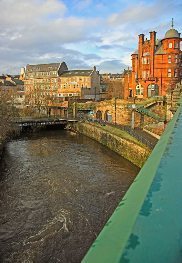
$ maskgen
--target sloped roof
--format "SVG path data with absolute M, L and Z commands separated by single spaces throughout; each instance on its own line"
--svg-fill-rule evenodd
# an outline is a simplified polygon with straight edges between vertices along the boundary
M 138 49 L 137 49 L 131 54 L 134 55 L 138 55 Z
M 162 41 L 161 40 L 157 40 L 156 43 L 157 47 L 156 48 L 155 54 L 158 55 L 162 54 L 166 54 L 166 53 L 163 48 Z
M 0 86 L 16 86 L 16 84 L 14 82 L 5 80 L 2 82 L 0 82 Z
M 12 81 L 15 82 L 16 85 L 24 85 L 24 82 L 21 80 L 14 78 L 12 78 Z
M 40 72 L 45 72 L 54 71 L 58 71 L 60 64 L 61 63 L 51 63 L 49 64 L 43 64 L 31 65 L 27 65 L 26 67 L 26 71 L 29 72 L 35 72 L 33 71 Z
M 71 76 L 69 77 L 74 76 L 90 76 L 92 74 L 93 70 L 68 70 L 70 71 L 66 71 L 59 75 L 62 77 L 67 77 Z

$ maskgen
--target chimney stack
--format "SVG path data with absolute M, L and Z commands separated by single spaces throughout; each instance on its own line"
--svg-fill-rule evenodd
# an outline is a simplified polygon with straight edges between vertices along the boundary
M 156 37 L 156 33 L 157 32 L 153 31 L 151 32 L 150 33 L 150 66 L 151 64 L 150 72 L 150 76 L 153 77 L 154 77 L 154 59 L 155 53 Z

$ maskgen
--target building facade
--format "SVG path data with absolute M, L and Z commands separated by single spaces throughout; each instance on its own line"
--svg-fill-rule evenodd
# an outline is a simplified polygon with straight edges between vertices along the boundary
M 59 74 L 60 74 L 65 71 L 68 70 L 67 66 L 65 62 L 60 63 L 41 64 L 33 65 L 27 65 L 24 73 L 25 93 L 26 103 L 27 107 L 33 107 L 40 113 L 44 112 L 45 113 L 50 114 L 50 108 L 52 107 L 53 109 L 53 104 L 55 104 L 61 108 L 61 102 L 64 100 L 59 99 L 57 95 L 60 84 Z M 22 74 L 22 69 L 21 72 Z M 64 110 L 64 105 L 63 108 Z
M 8 98 L 9 97 L 12 104 L 13 102 L 13 106 L 19 109 L 23 109 L 25 105 L 25 99 L 24 86 L 24 82 L 21 80 L 19 75 L 14 76 L 8 75 L 2 75 L 4 76 L 0 76 L 0 90 L 1 92 L 5 92 Z
M 174 89 L 175 85 L 181 81 L 182 77 L 182 52 L 180 48 L 180 43 L 181 39 L 180 34 L 177 30 L 173 28 L 173 21 L 172 24 L 172 28 L 167 31 L 163 39 L 160 40 L 156 38 L 156 31 L 150 32 L 150 39 L 145 38 L 144 34 L 140 34 L 138 42 L 138 48 L 132 55 L 132 72 L 128 71 L 125 75 L 124 86 L 124 98 L 126 99 L 129 97 L 147 98 L 155 96 L 165 96 L 167 92 L 169 92 Z
M 97 100 L 99 99 L 100 89 L 100 77 L 99 73 L 94 66 L 93 70 L 68 70 L 64 72 L 61 73 L 59 77 L 60 79 L 60 84 L 61 82 L 58 92 L 58 96 L 61 97 L 67 98 L 82 99 L 92 99 Z
M 33 65 L 27 65 L 25 70 L 21 70 L 21 76 L 25 84 L 25 88 L 26 102 L 27 107 L 33 107 L 40 113 L 52 114 L 57 115 L 65 115 L 68 109 L 69 101 L 74 101 L 80 99 L 99 99 L 100 89 L 100 76 L 95 66 L 92 70 L 69 70 L 65 62 L 60 63 L 43 64 Z

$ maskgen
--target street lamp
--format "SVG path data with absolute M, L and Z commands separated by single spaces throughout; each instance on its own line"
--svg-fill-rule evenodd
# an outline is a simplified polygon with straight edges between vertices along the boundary
M 116 123 L 117 113 L 117 97 L 115 97 L 114 99 L 114 103 L 115 117 L 115 123 L 114 121 L 116 127 Z
M 131 123 L 131 128 L 134 129 L 135 119 L 135 111 L 136 107 L 135 100 L 135 96 L 134 99 L 134 104 L 132 104 L 131 108 L 132 106 L 132 110 Z

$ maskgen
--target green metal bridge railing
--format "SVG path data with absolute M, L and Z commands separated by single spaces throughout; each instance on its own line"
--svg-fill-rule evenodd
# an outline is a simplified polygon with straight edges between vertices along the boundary
M 143 106 L 139 106 L 141 107 L 136 107 L 136 111 L 141 114 L 145 115 L 154 119 L 160 122 L 162 122 L 166 119 L 164 118 L 163 118 L 149 110 Z
M 82 263 L 154 263 L 158 262 L 163 263 L 175 263 L 182 262 L 182 194 L 182 170 L 181 162 L 182 140 L 182 98 L 179 103 L 179 107 L 173 118 L 169 123 L 165 131 L 148 159 L 124 197 L 112 215 L 82 261 Z

